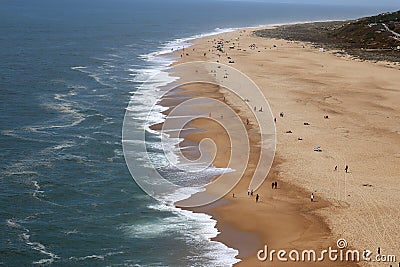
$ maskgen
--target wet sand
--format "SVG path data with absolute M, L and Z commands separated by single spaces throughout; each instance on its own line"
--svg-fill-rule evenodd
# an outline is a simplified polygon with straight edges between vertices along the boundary
M 186 49 L 179 63 L 201 60 L 229 64 L 228 56 L 236 62 L 230 65 L 248 75 L 261 89 L 267 99 L 277 120 L 277 144 L 275 161 L 270 173 L 263 185 L 253 193 L 261 196 L 259 203 L 255 203 L 254 197 L 247 195 L 248 184 L 255 167 L 254 162 L 258 156 L 259 129 L 253 122 L 246 126 L 251 147 L 250 162 L 243 177 L 233 190 L 222 199 L 211 205 L 193 209 L 200 212 L 207 212 L 217 219 L 217 227 L 221 233 L 216 239 L 240 251 L 239 257 L 242 261 L 236 266 L 293 266 L 293 263 L 259 262 L 255 254 L 267 244 L 271 249 L 312 249 L 319 250 L 331 247 L 336 248 L 336 239 L 345 238 L 351 248 L 368 249 L 375 253 L 378 246 L 386 254 L 400 255 L 399 206 L 400 152 L 400 72 L 395 66 L 384 63 L 361 62 L 345 56 L 340 58 L 329 52 L 322 52 L 309 44 L 254 37 L 249 29 L 196 40 L 192 47 Z M 218 127 L 206 119 L 198 119 L 189 125 L 204 130 L 186 135 L 186 139 L 197 143 L 205 137 L 213 139 L 219 149 L 214 164 L 218 167 L 226 167 L 226 155 L 229 151 L 228 138 L 222 127 Z M 251 118 L 247 106 L 219 88 L 201 90 L 201 85 L 194 88 L 187 87 L 184 93 L 220 99 L 226 97 L 226 103 L 233 107 L 242 119 Z M 211 51 L 214 40 L 221 38 L 232 42 L 240 38 L 239 45 L 222 53 Z M 355 264 L 324 261 L 316 266 L 351 266 Z M 271 189 L 271 181 L 278 181 L 278 189 Z M 310 195 L 313 191 L 317 200 L 311 204 Z M 311 266 L 311 263 L 294 263 L 298 266 Z M 321 152 L 314 152 L 314 146 L 321 146 Z M 349 172 L 345 173 L 344 166 L 349 165 Z M 250 49 L 249 44 L 255 44 L 255 49 Z M 279 116 L 280 111 L 285 113 L 283 118 Z M 369 266 L 384 266 L 376 263 Z M 363 261 L 360 266 L 367 266 Z

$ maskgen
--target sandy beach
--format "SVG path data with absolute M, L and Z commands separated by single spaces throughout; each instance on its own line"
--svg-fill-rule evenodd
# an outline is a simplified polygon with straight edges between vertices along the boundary
M 400 198 L 398 182 L 400 175 L 400 78 L 398 66 L 384 62 L 374 63 L 336 55 L 307 43 L 256 37 L 252 34 L 253 29 L 246 29 L 195 40 L 193 46 L 176 53 L 180 59 L 178 63 L 197 61 L 221 62 L 237 69 L 250 77 L 259 87 L 268 101 L 276 121 L 276 154 L 272 168 L 265 182 L 255 191 L 253 196 L 248 195 L 248 186 L 259 154 L 260 130 L 247 104 L 217 85 L 213 88 L 199 84 L 182 88 L 184 94 L 217 99 L 232 107 L 242 120 L 247 132 L 251 151 L 248 165 L 240 182 L 224 197 L 211 205 L 191 209 L 210 214 L 218 221 L 217 227 L 221 234 L 215 239 L 239 250 L 239 266 L 293 266 L 293 262 L 262 262 L 257 259 L 257 252 L 266 245 L 272 249 L 299 250 L 312 249 L 319 251 L 330 247 L 337 248 L 336 241 L 341 238 L 347 241 L 348 247 L 359 251 L 370 250 L 375 258 L 379 247 L 382 255 L 396 255 L 400 261 L 400 212 L 399 208 Z M 214 165 L 222 168 L 227 167 L 227 160 L 230 150 L 229 137 L 224 128 L 207 119 L 196 119 L 188 125 L 203 130 L 185 135 L 186 140 L 198 142 L 205 138 L 213 139 L 218 149 Z M 320 262 L 295 263 L 296 266 L 357 266 L 352 262 L 326 261 Z M 227 47 L 236 41 L 232 49 L 226 47 L 223 54 L 212 47 L 221 39 L 228 42 Z M 358 266 L 388 266 L 395 263 L 369 263 L 362 261 Z M 202 111 L 214 116 L 220 112 L 207 106 Z M 272 181 L 278 181 L 278 189 L 271 189 Z M 173 107 L 176 103 L 165 100 L 164 105 Z M 254 197 L 257 193 L 261 200 L 256 204 Z M 230 117 L 224 117 L 224 123 L 230 124 Z M 315 202 L 310 201 L 311 192 L 315 197 Z M 313 151 L 316 146 L 320 146 L 320 151 Z M 189 75 L 179 72 L 177 76 Z M 239 161 L 232 165 L 241 165 Z

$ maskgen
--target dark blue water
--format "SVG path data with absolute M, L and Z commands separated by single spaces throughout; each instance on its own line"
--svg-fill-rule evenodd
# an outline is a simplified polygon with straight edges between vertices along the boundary
M 352 18 L 389 10 L 385 8 L 307 6 L 288 4 L 270 4 L 253 2 L 207 1 L 143 1 L 139 0 L 57 1 L 0 1 L 0 233 L 0 266 L 20 266 L 43 265 L 67 266 L 226 266 L 234 262 L 235 251 L 208 239 L 216 234 L 213 221 L 205 215 L 196 215 L 157 203 L 141 191 L 130 176 L 124 160 L 121 144 L 121 130 L 126 107 L 132 94 L 150 71 L 164 67 L 169 61 L 147 56 L 151 52 L 162 50 L 169 41 L 226 28 L 286 22 Z

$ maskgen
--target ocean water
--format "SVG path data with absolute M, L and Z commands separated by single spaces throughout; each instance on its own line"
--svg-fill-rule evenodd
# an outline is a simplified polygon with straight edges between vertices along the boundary
M 57 1 L 51 0 L 23 1 L 2 0 L 0 4 L 0 248 L 0 266 L 229 266 L 236 262 L 237 251 L 209 238 L 216 236 L 215 222 L 207 215 L 184 211 L 154 200 L 143 192 L 135 183 L 126 167 L 121 142 L 122 125 L 126 109 L 132 96 L 136 97 L 138 116 L 145 107 L 146 101 L 133 93 L 156 71 L 161 71 L 175 59 L 166 53 L 172 48 L 188 46 L 192 38 L 240 27 L 289 22 L 354 18 L 383 11 L 390 11 L 388 7 L 353 7 L 283 4 L 242 1 L 127 0 Z M 149 131 L 149 143 L 156 145 L 159 138 L 156 133 Z M 145 126 L 138 121 L 137 128 L 141 130 Z M 138 168 L 143 167 L 138 160 Z

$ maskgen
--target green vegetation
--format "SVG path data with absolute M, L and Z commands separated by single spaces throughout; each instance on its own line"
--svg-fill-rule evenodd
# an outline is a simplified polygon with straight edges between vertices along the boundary
M 296 41 L 310 42 L 317 46 L 332 49 L 344 50 L 347 53 L 362 59 L 375 60 L 384 60 L 400 62 L 400 49 L 398 49 L 400 45 L 400 11 L 395 12 L 386 13 L 351 21 L 322 22 L 280 26 L 273 29 L 258 30 L 254 32 L 255 35 L 261 37 L 286 39 Z

